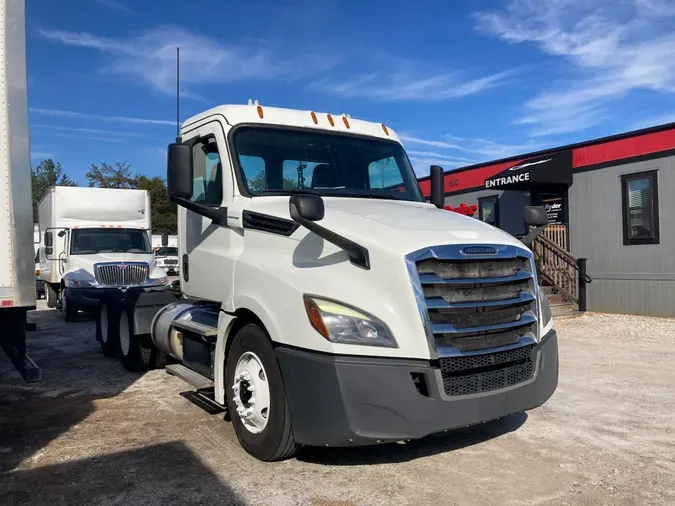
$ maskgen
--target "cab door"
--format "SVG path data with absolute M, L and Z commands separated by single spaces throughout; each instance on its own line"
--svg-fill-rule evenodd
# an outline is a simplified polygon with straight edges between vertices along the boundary
M 233 294 L 233 279 L 232 230 L 226 227 L 214 224 L 212 220 L 179 206 L 178 215 L 179 243 L 179 259 L 181 286 L 183 293 L 190 297 L 221 302 L 228 306 L 231 302 Z M 183 132 L 182 141 L 192 145 L 193 169 L 193 193 L 191 198 L 193 202 L 217 208 L 226 207 L 233 201 L 233 180 L 226 148 L 225 133 L 220 122 L 214 120 Z

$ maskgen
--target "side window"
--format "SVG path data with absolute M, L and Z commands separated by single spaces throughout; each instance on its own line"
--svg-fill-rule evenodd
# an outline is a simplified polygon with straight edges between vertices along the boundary
M 192 201 L 198 203 L 214 206 L 220 206 L 223 198 L 222 173 L 222 166 L 215 138 L 211 137 L 199 141 L 195 144 L 193 150 L 194 176 Z
M 405 183 L 402 178 L 401 171 L 394 157 L 389 157 L 371 162 L 368 167 L 368 172 L 371 189 L 385 189 Z
M 479 215 L 479 219 L 484 222 L 497 227 L 499 226 L 498 199 L 497 195 L 478 199 Z
M 635 174 L 621 176 L 622 196 L 623 234 L 623 245 L 651 244 L 659 244 L 658 179 L 657 170 Z

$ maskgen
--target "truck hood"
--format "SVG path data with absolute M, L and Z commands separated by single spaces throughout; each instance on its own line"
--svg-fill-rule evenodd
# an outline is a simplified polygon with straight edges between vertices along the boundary
M 394 249 L 404 254 L 430 246 L 448 244 L 507 244 L 524 247 L 514 236 L 474 218 L 439 209 L 428 203 L 405 202 L 401 201 L 352 198 L 336 198 L 324 197 L 325 209 L 325 218 L 319 222 L 324 227 L 366 246 Z M 266 197 L 252 199 L 249 210 L 283 218 L 290 219 L 290 213 L 288 209 L 289 197 Z M 297 233 L 293 235 L 300 241 L 305 234 Z
M 126 263 L 135 262 L 149 263 L 151 273 L 154 266 L 154 258 L 151 253 L 145 254 L 111 253 L 99 253 L 90 255 L 70 255 L 66 270 L 70 272 L 79 271 L 84 271 L 93 276 L 94 269 L 94 265 L 99 263 L 114 262 L 122 262 Z

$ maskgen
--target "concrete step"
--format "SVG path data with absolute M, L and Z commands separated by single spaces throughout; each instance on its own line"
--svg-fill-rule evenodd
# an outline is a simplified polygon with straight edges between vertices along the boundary
M 551 304 L 551 310 L 553 318 L 561 318 L 574 317 L 581 316 L 583 313 L 575 309 L 572 304 L 564 303 L 559 303 L 557 304 Z

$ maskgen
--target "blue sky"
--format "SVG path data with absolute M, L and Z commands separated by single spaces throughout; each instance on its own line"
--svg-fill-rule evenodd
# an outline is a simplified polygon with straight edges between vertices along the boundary
M 61 162 L 69 175 L 81 182 L 90 163 L 128 161 L 139 174 L 164 175 L 165 147 L 175 137 L 175 46 L 181 46 L 182 119 L 213 105 L 258 99 L 261 104 L 337 113 L 387 123 L 399 133 L 419 175 L 426 174 L 430 163 L 441 163 L 446 169 L 675 120 L 675 2 L 668 0 L 490 0 L 393 2 L 385 3 L 366 0 L 250 0 L 246 2 L 203 0 L 192 4 L 170 0 L 32 0 L 27 2 L 27 34 L 32 163 L 49 156 Z

